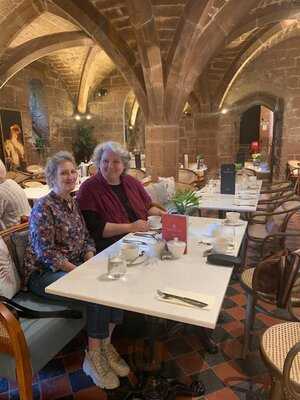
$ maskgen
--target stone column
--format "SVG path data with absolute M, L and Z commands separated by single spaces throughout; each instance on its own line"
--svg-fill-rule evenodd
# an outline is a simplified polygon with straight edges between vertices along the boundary
M 146 162 L 146 168 L 147 174 L 151 175 L 152 180 L 156 180 L 158 176 L 163 176 L 168 177 L 173 176 L 177 179 L 178 170 L 179 138 L 179 125 L 154 125 L 148 124 L 145 128 Z

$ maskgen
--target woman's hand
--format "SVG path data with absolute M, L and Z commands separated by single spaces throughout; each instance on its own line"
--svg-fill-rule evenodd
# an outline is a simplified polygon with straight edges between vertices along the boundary
M 133 233 L 136 232 L 145 232 L 150 230 L 150 226 L 148 221 L 142 220 L 140 219 L 130 224 L 131 226 L 131 230 L 129 231 Z
M 86 261 L 93 257 L 94 255 L 94 253 L 92 251 L 88 251 L 85 255 L 84 257 L 84 261 Z

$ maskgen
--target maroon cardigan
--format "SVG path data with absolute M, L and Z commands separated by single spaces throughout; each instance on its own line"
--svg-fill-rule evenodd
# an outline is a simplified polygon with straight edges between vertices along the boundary
M 96 212 L 104 222 L 119 223 L 129 223 L 127 214 L 117 195 L 113 192 L 110 186 L 100 172 L 98 173 L 81 184 L 77 197 L 78 202 L 81 210 L 87 210 Z M 139 219 L 147 220 L 148 212 L 152 202 L 151 198 L 147 193 L 141 183 L 130 175 L 121 175 L 120 179 L 130 204 Z

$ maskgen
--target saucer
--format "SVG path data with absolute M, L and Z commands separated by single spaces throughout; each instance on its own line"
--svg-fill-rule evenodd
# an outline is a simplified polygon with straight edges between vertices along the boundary
M 131 267 L 134 266 L 139 265 L 145 262 L 148 256 L 146 255 L 148 254 L 142 253 L 141 253 L 137 259 L 136 259 L 132 262 L 126 262 L 127 266 L 127 267 Z
M 224 225 L 229 226 L 240 226 L 244 224 L 244 221 L 240 219 L 237 221 L 230 221 L 226 219 L 224 221 Z

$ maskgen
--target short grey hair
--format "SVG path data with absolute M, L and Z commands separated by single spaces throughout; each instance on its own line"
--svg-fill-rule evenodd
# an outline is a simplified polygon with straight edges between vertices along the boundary
M 121 159 L 124 165 L 125 169 L 124 168 L 124 173 L 126 173 L 130 166 L 130 155 L 128 151 L 119 143 L 111 141 L 110 141 L 97 145 L 94 150 L 93 157 L 92 159 L 98 171 L 100 167 L 100 162 L 104 152 L 107 150 L 111 150 L 114 153 L 118 155 Z
M 74 158 L 72 154 L 70 152 L 66 151 L 60 151 L 55 154 L 52 157 L 48 158 L 45 169 L 45 175 L 48 186 L 52 189 L 55 185 L 56 180 L 57 176 L 57 172 L 59 164 L 63 162 L 68 161 L 74 164 L 75 168 L 76 167 L 76 163 Z

